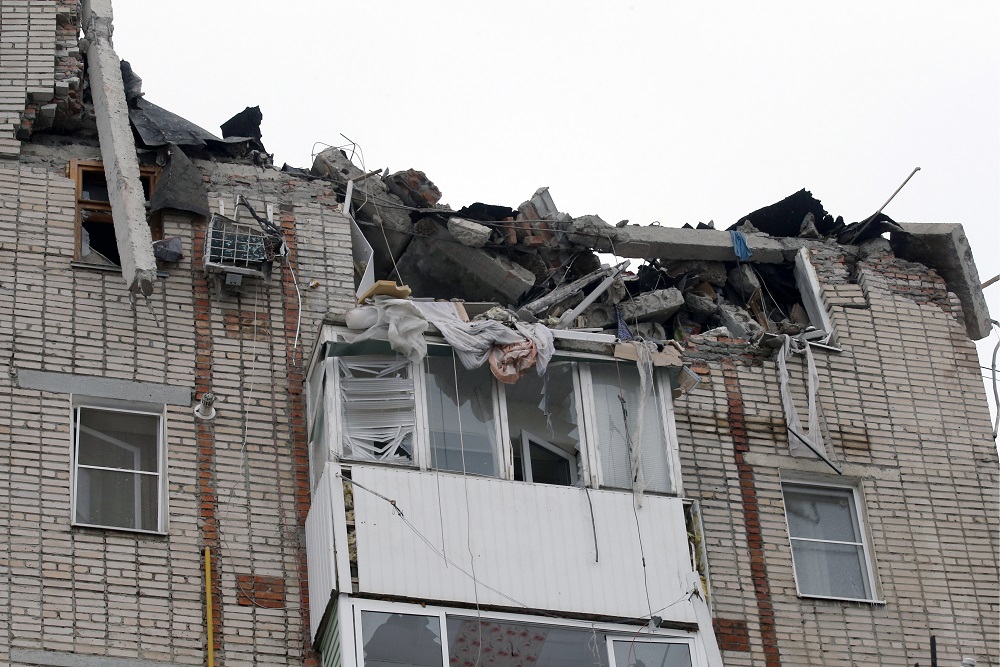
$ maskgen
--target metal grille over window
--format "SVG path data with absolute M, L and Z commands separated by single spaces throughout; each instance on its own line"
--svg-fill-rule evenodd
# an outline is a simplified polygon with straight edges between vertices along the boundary
M 206 242 L 205 262 L 206 268 L 266 277 L 270 270 L 270 266 L 275 257 L 274 244 L 271 238 L 263 232 L 257 222 L 241 223 L 216 213 L 212 217 Z
M 341 358 L 338 362 L 343 423 L 343 454 L 345 458 L 403 464 L 413 464 L 413 438 L 415 426 L 415 391 L 408 361 L 404 358 L 366 360 L 355 358 Z
M 149 531 L 159 531 L 160 503 L 160 463 L 161 419 L 159 415 L 81 407 L 77 409 L 76 432 L 75 524 Z
M 873 598 L 870 571 L 856 502 L 854 489 L 786 484 L 783 489 L 785 507 L 797 583 L 800 594 L 836 598 L 869 600 Z

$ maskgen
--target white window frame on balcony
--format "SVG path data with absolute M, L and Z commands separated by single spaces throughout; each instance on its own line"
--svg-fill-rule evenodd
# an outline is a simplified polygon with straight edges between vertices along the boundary
M 338 359 L 347 358 L 355 360 L 393 358 L 391 353 L 383 355 L 334 356 L 318 359 L 307 382 L 311 456 L 310 465 L 315 474 L 313 484 L 317 481 L 325 461 L 314 461 L 314 451 L 326 453 L 326 461 L 335 458 L 347 463 L 399 465 L 433 471 L 427 411 L 425 363 L 410 363 L 410 370 L 415 392 L 415 424 L 412 462 L 404 464 L 345 456 L 343 446 L 344 427 L 339 399 L 341 389 Z M 635 371 L 634 363 L 591 354 L 562 354 L 564 359 L 573 363 L 573 388 L 576 398 L 576 424 L 579 431 L 579 450 L 580 470 L 574 471 L 575 483 L 594 488 L 632 490 L 606 483 L 601 458 L 591 364 L 620 364 Z M 667 471 L 659 488 L 646 488 L 647 492 L 682 495 L 682 483 L 670 385 L 664 373 L 655 370 L 646 410 L 655 410 L 665 439 L 656 455 L 665 457 Z M 520 440 L 520 434 L 511 433 L 508 425 L 506 391 L 494 378 L 491 382 L 495 425 L 495 450 L 501 479 L 514 480 L 513 448 Z M 326 412 L 324 432 L 313 433 L 320 403 Z M 428 340 L 430 345 L 451 349 L 435 340 Z M 315 395 L 321 385 L 324 392 L 323 401 Z M 322 373 L 325 378 L 320 382 L 315 376 Z M 443 469 L 437 469 L 441 472 L 463 472 Z
M 599 633 L 605 635 L 604 641 L 598 640 L 597 647 L 603 646 L 608 667 L 625 667 L 616 663 L 614 655 L 614 644 L 623 642 L 641 644 L 682 644 L 688 647 L 692 664 L 696 667 L 707 667 L 708 660 L 696 633 L 660 628 L 653 630 L 642 628 L 638 634 L 634 626 L 602 622 L 580 621 L 569 619 L 490 611 L 477 614 L 476 609 L 425 606 L 418 604 L 354 598 L 351 602 L 353 627 L 346 632 L 344 645 L 345 657 L 353 652 L 357 667 L 364 667 L 364 648 L 362 614 L 368 612 L 409 615 L 438 619 L 442 649 L 442 665 L 450 665 L 447 621 L 449 616 L 470 619 L 480 618 L 486 622 L 527 625 Z
M 787 478 L 783 476 L 781 484 L 783 502 L 784 504 L 786 490 L 793 490 L 820 495 L 832 493 L 846 494 L 850 503 L 850 516 L 858 539 L 850 542 L 817 538 L 807 538 L 794 536 L 788 519 L 789 511 L 786 505 L 784 511 L 797 593 L 800 597 L 882 604 L 874 560 L 873 552 L 864 507 L 863 497 L 859 485 L 832 482 L 794 476 Z M 854 597 L 819 594 L 803 590 L 803 575 L 798 572 L 794 555 L 797 542 L 802 543 L 847 545 L 860 548 L 863 555 L 861 566 L 861 584 L 867 594 L 863 597 Z
M 75 396 L 72 402 L 71 423 L 72 444 L 71 453 L 71 522 L 73 526 L 159 535 L 165 534 L 167 529 L 166 466 L 166 423 L 164 406 L 124 401 Z M 132 451 L 136 462 L 133 468 L 108 467 L 81 463 L 80 448 L 80 436 L 83 431 L 81 420 L 83 411 L 141 415 L 157 418 L 156 471 L 141 471 L 138 449 L 134 446 L 106 435 L 101 437 L 118 447 Z M 135 477 L 133 495 L 133 520 L 137 521 L 142 512 L 141 482 L 142 477 L 156 477 L 156 526 L 152 529 L 140 528 L 135 525 L 116 525 L 78 521 L 77 511 L 83 500 L 80 495 L 86 491 L 80 477 L 80 470 L 95 470 L 131 474 Z
M 577 457 L 570 455 L 566 451 L 527 431 L 522 429 L 520 439 L 521 459 L 523 467 L 524 482 L 534 483 L 531 456 L 530 445 L 533 443 L 553 454 L 564 459 L 569 463 L 570 479 L 570 486 L 575 486 L 578 481 L 577 467 L 578 461 Z

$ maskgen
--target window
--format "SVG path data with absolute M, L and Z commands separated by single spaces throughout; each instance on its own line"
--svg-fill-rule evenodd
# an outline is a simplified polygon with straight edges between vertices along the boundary
M 109 190 L 102 161 L 73 161 L 69 164 L 69 175 L 76 183 L 75 259 L 80 262 L 93 265 L 112 267 L 120 267 L 121 263 L 112 218 Z M 155 186 L 156 170 L 152 168 L 140 168 L 140 178 L 147 206 Z M 149 220 L 153 241 L 161 240 L 163 236 L 162 221 L 155 214 Z
M 534 617 L 521 614 L 491 613 L 480 618 L 466 610 L 452 610 L 390 602 L 356 601 L 355 608 L 357 663 L 363 667 L 442 667 L 446 665 L 494 665 L 498 667 L 515 667 L 526 665 L 537 667 L 578 667 L 582 665 L 598 667 L 691 667 L 695 664 L 703 664 L 690 634 L 664 630 L 644 631 L 642 637 L 638 637 L 634 627 Z
M 357 357 L 345 353 L 353 343 L 339 347 L 339 354 L 314 365 L 308 385 L 310 460 L 314 487 L 331 453 L 346 461 L 370 462 L 504 478 L 531 483 L 633 490 L 632 461 L 638 453 L 644 491 L 659 493 L 678 493 L 675 435 L 670 424 L 672 408 L 668 380 L 655 371 L 643 388 L 638 369 L 630 362 L 556 359 L 550 362 L 544 376 L 530 371 L 511 386 L 496 381 L 487 366 L 468 370 L 444 346 L 432 344 L 424 361 L 415 364 L 398 354 L 370 354 L 372 350 L 385 349 L 368 340 Z
M 873 571 L 860 513 L 859 495 L 857 489 L 851 487 L 790 483 L 783 483 L 782 488 L 796 580 L 800 595 L 855 600 L 874 600 Z
M 161 413 L 81 405 L 75 407 L 73 467 L 73 524 L 151 532 L 162 532 L 164 515 L 162 499 L 165 487 L 162 473 L 164 454 L 163 422 Z

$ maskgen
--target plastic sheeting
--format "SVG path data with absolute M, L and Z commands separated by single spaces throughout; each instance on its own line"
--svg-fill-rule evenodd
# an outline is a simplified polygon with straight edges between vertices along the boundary
M 402 354 L 411 362 L 421 361 L 426 355 L 427 349 L 423 335 L 428 327 L 428 322 L 412 301 L 387 297 L 375 296 L 372 304 L 348 310 L 346 314 L 346 324 L 352 330 L 364 330 L 352 340 L 361 341 L 371 339 L 388 341 L 392 349 Z

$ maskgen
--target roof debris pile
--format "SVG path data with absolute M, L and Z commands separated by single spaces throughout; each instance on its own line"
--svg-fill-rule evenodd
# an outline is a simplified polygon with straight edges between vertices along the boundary
M 516 314 L 518 321 L 542 323 L 550 328 L 609 333 L 623 340 L 634 336 L 654 341 L 683 340 L 698 333 L 757 340 L 766 333 L 797 335 L 816 329 L 804 305 L 795 270 L 795 256 L 808 239 L 835 238 L 848 233 L 856 243 L 896 227 L 888 218 L 846 225 L 841 218 L 834 219 L 805 189 L 775 204 L 750 213 L 726 231 L 716 230 L 713 223 L 699 225 L 700 229 L 608 224 L 597 215 L 573 216 L 557 208 L 547 187 L 540 188 L 517 208 L 477 202 L 456 211 L 439 203 L 442 193 L 422 172 L 411 169 L 395 173 L 364 172 L 339 148 L 329 148 L 316 156 L 311 175 L 330 179 L 352 190 L 352 212 L 374 251 L 375 279 L 393 279 L 409 287 L 414 298 L 500 303 Z M 627 262 L 609 267 L 598 253 L 643 260 L 635 271 L 626 271 Z

